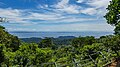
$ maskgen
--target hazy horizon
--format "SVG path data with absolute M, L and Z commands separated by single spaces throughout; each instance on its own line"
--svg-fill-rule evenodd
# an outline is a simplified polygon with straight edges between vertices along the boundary
M 35 32 L 31 31 L 33 32 L 28 31 L 30 32 L 26 31 L 28 32 L 24 31 L 15 31 L 13 32 L 9 32 L 12 34 L 19 37 L 20 38 L 29 38 L 34 37 L 41 38 L 48 37 L 52 37 L 56 38 L 60 36 L 73 36 L 77 37 L 82 36 L 93 36 L 98 38 L 99 37 L 107 35 L 113 35 L 113 32 L 98 32 L 100 31 L 97 32 L 93 31 L 95 32 L 91 31 L 90 33 L 90 31 L 78 32 L 50 32 L 52 31 L 46 32 L 45 31 L 43 32 L 44 31 L 39 32 Z

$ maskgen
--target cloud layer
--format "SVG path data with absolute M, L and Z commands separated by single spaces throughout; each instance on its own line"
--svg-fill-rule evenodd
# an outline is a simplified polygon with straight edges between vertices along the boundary
M 64 25 L 66 24 L 69 25 L 74 28 L 73 29 L 73 30 L 76 29 L 81 30 L 85 30 L 85 31 L 87 30 L 96 31 L 98 30 L 103 31 L 103 30 L 99 28 L 100 26 L 101 28 L 101 25 L 97 25 L 97 23 L 96 22 L 100 20 L 100 22 L 102 22 L 103 27 L 107 29 L 107 28 L 112 30 L 114 29 L 106 24 L 105 23 L 105 19 L 104 21 L 103 16 L 104 16 L 106 12 L 106 8 L 109 3 L 110 0 L 78 0 L 71 3 L 72 0 L 60 0 L 55 3 L 53 4 L 46 4 L 46 3 L 41 5 L 40 3 L 39 5 L 39 1 L 36 7 L 36 9 L 30 8 L 32 9 L 24 9 L 12 8 L 12 6 L 10 7 L 4 8 L 0 8 L 0 16 L 3 17 L 7 17 L 10 22 L 8 23 L 15 24 L 13 23 L 24 25 L 31 26 L 29 25 L 43 24 L 47 27 L 49 27 L 48 23 L 49 24 L 55 24 L 57 25 L 52 27 L 52 28 L 50 26 L 50 30 L 55 31 L 55 30 L 51 29 L 53 28 L 57 30 L 62 30 L 60 31 L 65 30 L 67 30 L 65 31 L 69 30 L 69 28 L 65 28 L 69 26 Z M 62 29 L 59 27 L 59 29 L 55 26 L 60 26 L 58 25 L 57 24 L 63 24 L 63 28 L 65 29 Z M 92 28 L 92 25 L 89 26 L 90 23 L 93 23 L 94 24 L 94 28 Z M 83 27 L 81 26 L 85 27 L 85 29 L 82 29 L 79 27 Z M 105 27 L 104 24 L 106 25 Z M 104 30 L 104 32 L 105 31 L 107 30 Z M 1 1 L 0 3 L 2 3 Z M 71 30 L 71 27 L 70 29 Z

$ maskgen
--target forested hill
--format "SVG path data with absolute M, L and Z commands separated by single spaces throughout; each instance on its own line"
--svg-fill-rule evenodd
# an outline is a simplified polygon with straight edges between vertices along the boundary
M 20 44 L 20 41 L 17 36 L 14 36 L 8 33 L 5 29 L 5 27 L 1 26 L 0 27 L 0 44 L 4 44 L 7 48 L 10 48 L 14 51 L 18 49 Z
M 41 42 L 42 38 L 39 38 L 33 37 L 31 38 L 21 38 L 19 39 L 23 42 L 30 43 L 37 43 Z
M 54 44 L 63 45 L 70 45 L 70 41 L 75 38 L 77 37 L 71 36 L 60 36 L 57 38 L 51 38 L 53 37 L 49 38 L 53 41 Z M 49 37 L 43 38 L 39 38 L 33 37 L 31 38 L 21 38 L 19 39 L 23 42 L 32 43 L 39 43 L 43 40 L 41 39 L 45 39 Z
M 54 67 L 58 66 L 67 67 L 72 67 L 76 66 L 80 67 L 81 66 L 86 67 L 90 67 L 94 66 L 98 67 L 105 66 L 110 63 L 117 58 L 119 58 L 120 56 L 120 35 L 115 35 L 101 36 L 100 38 L 96 38 L 92 36 L 82 37 L 74 38 L 69 41 L 71 43 L 67 45 L 61 44 L 63 45 L 56 44 L 53 42 L 51 38 L 47 38 L 43 39 L 38 43 L 29 43 L 21 42 L 17 37 L 10 34 L 7 31 L 6 32 L 4 27 L 0 26 L 0 61 L 0 65 L 1 67 L 12 66 L 18 67 L 21 66 L 26 67 L 24 66 L 30 67 L 28 66 L 41 67 Z M 67 42 L 66 40 L 63 42 Z M 118 65 L 120 64 L 115 64 Z M 61 36 L 60 38 L 62 38 Z M 67 37 L 66 39 L 68 39 Z M 56 40 L 55 38 L 54 40 Z

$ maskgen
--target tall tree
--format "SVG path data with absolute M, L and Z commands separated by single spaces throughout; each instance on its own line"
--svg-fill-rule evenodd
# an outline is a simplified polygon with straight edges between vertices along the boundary
M 113 25 L 111 26 L 115 26 L 115 30 L 114 28 L 115 34 L 120 34 L 120 0 L 113 0 L 111 1 L 110 2 L 110 3 L 107 8 L 108 11 L 104 17 L 106 18 L 108 24 Z
M 21 45 L 20 41 L 17 36 L 14 36 L 8 33 L 5 29 L 5 27 L 1 26 L 0 27 L 0 44 L 4 44 L 7 48 L 11 48 L 14 52 L 15 51 L 19 48 L 20 43 Z

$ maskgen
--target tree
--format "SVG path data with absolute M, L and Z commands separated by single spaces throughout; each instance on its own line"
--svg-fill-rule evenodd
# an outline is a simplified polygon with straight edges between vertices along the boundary
M 4 50 L 5 46 L 2 44 L 0 44 L 0 66 L 1 64 L 4 60 L 3 48 Z
M 111 26 L 115 26 L 115 30 L 114 28 L 115 34 L 120 34 L 120 0 L 112 0 L 111 2 L 110 0 L 110 5 L 108 5 L 107 9 L 108 11 L 104 17 L 106 18 L 108 24 L 113 25 Z
M 20 41 L 17 36 L 14 36 L 10 34 L 6 31 L 5 32 L 5 27 L 0 26 L 0 44 L 4 44 L 7 48 L 11 48 L 14 52 L 15 51 L 19 48 L 20 42 Z
M 1 26 L 0 25 L 0 29 L 5 29 L 5 27 Z
M 46 49 L 48 48 L 44 49 L 38 48 L 38 44 L 33 43 L 27 44 L 29 43 L 23 43 L 18 47 L 20 48 L 16 51 L 14 52 L 10 51 L 7 47 L 6 49 L 5 46 L 1 44 L 0 45 L 0 59 L 1 65 L 0 63 L 1 66 L 0 67 L 20 67 L 18 66 L 23 67 L 42 67 L 40 65 L 43 63 L 50 62 L 50 61 L 52 58 L 53 51 L 50 49 Z M 48 67 L 47 65 L 46 67 Z
M 105 47 L 107 47 L 107 49 L 110 49 L 116 53 L 119 58 L 120 54 L 120 35 L 116 35 L 112 36 L 114 35 L 108 35 L 110 36 L 101 37 L 99 40 L 99 42 L 104 44 Z
M 45 39 L 41 39 L 43 40 L 39 43 L 39 47 L 45 48 L 46 47 L 52 47 L 53 43 L 51 38 L 47 38 L 47 36 Z
M 85 36 L 87 37 L 83 37 L 75 38 L 73 39 L 71 44 L 73 45 L 71 46 L 77 47 L 81 47 L 85 45 L 91 45 L 95 42 L 95 38 L 92 36 Z

